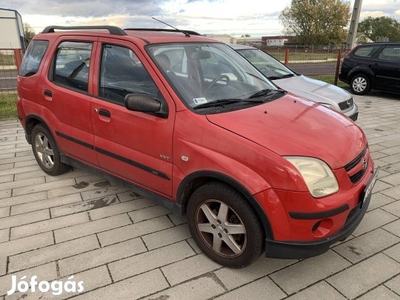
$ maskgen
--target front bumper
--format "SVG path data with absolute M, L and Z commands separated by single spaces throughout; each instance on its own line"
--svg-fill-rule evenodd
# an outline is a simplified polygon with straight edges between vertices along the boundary
M 309 242 L 286 241 L 278 241 L 266 239 L 266 256 L 276 258 L 305 258 L 319 255 L 329 250 L 330 246 L 336 242 L 344 240 L 357 228 L 364 216 L 368 208 L 371 198 L 372 190 L 377 179 L 379 171 L 379 169 L 376 169 L 360 198 L 359 205 L 354 208 L 350 213 L 343 228 L 337 233 L 320 240 L 308 241 Z
M 354 103 L 353 107 L 348 111 L 343 112 L 344 114 L 352 120 L 355 121 L 358 119 L 358 106 Z

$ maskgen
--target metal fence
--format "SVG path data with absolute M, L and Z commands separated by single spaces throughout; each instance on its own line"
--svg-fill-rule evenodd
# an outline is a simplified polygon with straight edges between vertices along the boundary
M 19 66 L 21 62 L 21 53 L 20 49 L 0 49 L 0 92 L 5 93 L 11 93 L 15 92 L 17 83 L 17 71 Z
M 340 49 L 336 49 L 328 46 L 315 48 L 301 47 L 291 46 L 293 47 L 274 47 L 262 48 L 262 50 L 270 54 L 276 58 L 296 72 L 308 76 L 335 84 L 341 84 L 337 81 L 341 63 L 343 58 L 348 53 Z
M 341 60 L 345 54 L 341 49 L 333 49 L 329 47 L 313 48 L 301 47 L 269 47 L 260 49 L 265 51 L 281 61 L 296 72 L 304 75 L 325 81 L 334 84 L 342 85 L 337 80 Z M 17 81 L 17 70 L 21 61 L 21 50 L 5 50 L 0 49 L 0 92 L 15 92 Z

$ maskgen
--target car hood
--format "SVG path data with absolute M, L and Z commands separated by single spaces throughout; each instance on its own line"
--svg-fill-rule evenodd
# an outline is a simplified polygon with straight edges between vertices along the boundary
M 334 103 L 338 104 L 339 103 L 347 100 L 352 97 L 349 93 L 341 88 L 331 84 L 318 80 L 299 75 L 287 78 L 274 80 L 273 81 L 276 85 L 285 90 L 296 95 L 318 102 L 328 103 L 329 104 Z M 337 110 L 337 105 L 335 107 Z
M 316 103 L 289 95 L 271 102 L 245 109 L 224 113 L 207 115 L 207 119 L 214 124 L 239 135 L 264 147 L 282 156 L 287 155 L 314 157 L 324 160 L 334 169 L 342 167 L 351 161 L 362 151 L 366 144 L 366 139 L 362 130 L 349 119 L 337 112 Z

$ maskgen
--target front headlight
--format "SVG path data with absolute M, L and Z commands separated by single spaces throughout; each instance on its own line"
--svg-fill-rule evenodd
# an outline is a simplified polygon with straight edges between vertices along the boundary
M 338 183 L 332 171 L 328 165 L 324 162 L 318 159 L 306 157 L 286 156 L 285 159 L 292 163 L 302 176 L 309 190 L 313 197 L 318 198 L 326 196 L 334 193 L 338 191 L 339 189 Z

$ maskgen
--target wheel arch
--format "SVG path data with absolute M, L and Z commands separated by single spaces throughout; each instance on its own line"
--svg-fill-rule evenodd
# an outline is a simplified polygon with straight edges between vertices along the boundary
M 31 134 L 33 129 L 36 125 L 40 124 L 44 126 L 51 132 L 50 128 L 49 127 L 43 119 L 36 115 L 28 115 L 26 118 L 25 125 L 25 129 L 26 139 L 29 144 L 31 144 Z
M 258 202 L 248 190 L 241 184 L 234 179 L 224 174 L 213 171 L 199 171 L 189 175 L 183 179 L 178 188 L 177 193 L 177 203 L 180 208 L 180 212 L 182 215 L 186 214 L 187 205 L 191 196 L 196 189 L 208 182 L 213 181 L 222 183 L 227 185 L 234 189 L 244 197 L 257 216 L 264 230 L 266 236 L 272 239 L 273 235 L 270 223 L 262 208 Z
M 373 84 L 375 75 L 371 69 L 367 68 L 355 67 L 357 68 L 353 68 L 349 73 L 348 78 L 349 82 L 351 82 L 353 78 L 357 75 L 363 74 L 361 75 L 366 75 L 370 81 L 371 85 Z

